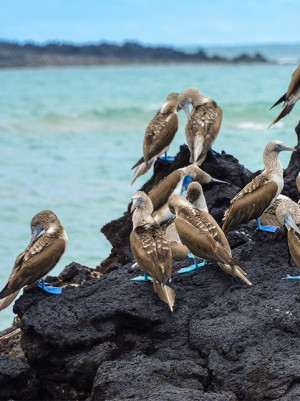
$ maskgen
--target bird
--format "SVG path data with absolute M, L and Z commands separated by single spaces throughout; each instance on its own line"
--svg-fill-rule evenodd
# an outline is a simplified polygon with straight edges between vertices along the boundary
M 281 224 L 286 226 L 287 230 L 287 240 L 290 254 L 292 257 L 296 265 L 300 268 L 300 208 L 299 204 L 294 202 L 290 199 L 281 202 L 278 206 L 276 210 L 276 215 Z M 298 276 L 288 276 L 284 279 L 300 279 L 300 275 Z
M 191 164 L 173 171 L 149 191 L 148 195 L 153 203 L 154 211 L 153 218 L 160 224 L 164 223 L 174 216 L 173 215 L 168 208 L 168 198 L 172 193 L 185 194 L 189 184 L 192 180 L 200 182 L 202 184 L 214 182 L 219 183 L 228 184 L 227 182 L 213 178 L 207 173 L 194 164 Z
M 264 231 L 275 231 L 277 227 L 267 226 L 261 226 L 259 218 L 275 200 L 281 192 L 283 188 L 283 168 L 278 156 L 281 151 L 293 151 L 296 149 L 283 145 L 279 140 L 272 140 L 267 143 L 263 153 L 264 171 L 257 176 L 240 191 L 230 202 L 229 208 L 225 212 L 222 228 L 225 233 L 232 230 L 240 224 L 248 222 L 253 219 L 257 219 L 257 228 Z
M 190 163 L 196 163 L 200 166 L 205 159 L 207 154 L 218 134 L 222 120 L 222 110 L 214 100 L 204 95 L 195 87 L 191 87 L 184 90 L 179 94 L 178 101 L 178 108 L 184 110 L 188 118 L 185 130 L 186 137 L 190 153 Z M 192 111 L 189 115 L 189 104 L 191 103 L 193 107 Z
M 177 114 L 178 98 L 179 93 L 173 92 L 166 97 L 163 104 L 149 123 L 145 131 L 143 146 L 143 156 L 139 160 L 132 168 L 136 168 L 133 179 L 130 184 L 130 187 L 140 175 L 145 174 L 157 158 L 164 153 L 166 153 L 178 129 L 178 116 Z M 166 158 L 166 160 L 173 160 L 173 158 Z
M 200 210 L 205 210 L 208 214 L 208 209 L 206 201 L 201 184 L 199 182 L 195 181 L 190 184 L 187 191 L 187 195 L 186 198 L 189 202 Z
M 160 226 L 156 223 L 151 215 L 153 211 L 153 206 L 151 200 L 145 192 L 141 191 L 137 191 L 132 196 L 132 205 L 131 210 L 132 214 L 133 229 L 130 235 L 130 246 L 134 257 L 138 264 L 146 274 L 145 278 L 147 281 L 147 276 L 151 277 L 153 284 L 154 290 L 158 295 L 162 301 L 166 302 L 172 312 L 175 300 L 175 293 L 173 289 L 170 285 L 172 272 L 172 254 L 169 243 L 166 239 Z
M 32 284 L 38 280 L 38 285 L 47 292 L 52 293 L 59 293 L 63 290 L 59 287 L 52 287 L 43 279 L 56 265 L 65 251 L 68 243 L 68 238 L 65 230 L 57 216 L 51 210 L 43 210 L 35 215 L 32 219 L 30 224 L 31 230 L 31 237 L 30 242 L 24 251 L 17 256 L 15 263 L 6 285 L 0 293 L 0 310 L 5 308 L 15 299 L 22 287 Z M 43 231 L 42 235 L 38 235 Z
M 283 102 L 284 102 L 282 109 L 276 117 L 269 126 L 269 127 L 273 125 L 288 114 L 289 114 L 300 97 L 300 63 L 293 73 L 287 90 L 285 94 L 276 101 L 270 109 Z
M 261 215 L 259 219 L 261 223 L 261 224 L 266 225 L 281 227 L 285 224 L 279 220 L 276 215 L 276 210 L 279 205 L 287 200 L 291 200 L 290 198 L 284 195 L 280 194 L 268 209 Z
M 221 268 L 231 275 L 237 276 L 249 285 L 252 283 L 246 278 L 245 273 L 241 267 L 239 261 L 232 257 L 231 250 L 225 235 L 215 220 L 210 214 L 203 210 L 199 210 L 181 195 L 174 194 L 169 199 L 169 207 L 176 214 L 175 221 L 176 230 L 182 242 L 190 251 L 193 255 L 206 260 L 211 260 L 217 262 Z

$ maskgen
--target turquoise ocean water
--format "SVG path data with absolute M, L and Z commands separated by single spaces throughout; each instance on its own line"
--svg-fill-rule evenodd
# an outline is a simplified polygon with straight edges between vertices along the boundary
M 122 66 L 19 69 L 0 69 L 0 136 L 1 158 L 0 181 L 1 188 L 0 205 L 1 240 L 0 245 L 0 288 L 4 287 L 17 255 L 27 246 L 30 236 L 29 224 L 32 217 L 42 209 L 51 209 L 58 215 L 69 236 L 69 247 L 52 274 L 58 274 L 72 260 L 93 268 L 110 253 L 110 244 L 99 230 L 107 222 L 122 215 L 133 193 L 151 176 L 151 172 L 139 178 L 132 188 L 127 187 L 133 175 L 131 167 L 141 156 L 144 131 L 147 125 L 170 91 L 180 91 L 189 86 L 196 86 L 205 94 L 216 100 L 223 109 L 223 120 L 220 132 L 214 146 L 217 151 L 224 150 L 235 155 L 247 167 L 253 170 L 262 168 L 262 150 L 267 141 L 278 138 L 291 147 L 297 143 L 294 129 L 300 117 L 299 105 L 276 126 L 268 130 L 267 127 L 279 110 L 269 110 L 270 106 L 286 91 L 292 71 L 296 68 L 300 47 L 294 46 L 294 56 L 289 47 L 278 46 L 267 50 L 281 63 L 269 65 L 196 65 Z M 171 146 L 170 154 L 177 153 L 179 146 L 185 142 L 184 129 L 186 118 L 182 111 L 179 115 L 180 127 Z M 0 329 L 7 327 L 12 319 L 12 307 L 0 312 Z M 283 153 L 280 157 L 285 166 L 288 162 L 288 155 Z M 233 53 L 230 47 L 227 54 Z

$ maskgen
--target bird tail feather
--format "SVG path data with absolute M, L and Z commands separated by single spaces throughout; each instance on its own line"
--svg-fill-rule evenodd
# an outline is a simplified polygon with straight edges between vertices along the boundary
M 166 285 L 162 285 L 159 283 L 155 281 L 153 281 L 153 286 L 155 291 L 158 295 L 161 300 L 168 304 L 168 305 L 170 309 L 172 313 L 175 300 L 175 293 L 173 289 L 170 286 Z
M 7 296 L 2 299 L 1 298 L 0 305 L 0 311 L 4 309 L 10 305 L 17 296 L 19 292 L 19 290 Z

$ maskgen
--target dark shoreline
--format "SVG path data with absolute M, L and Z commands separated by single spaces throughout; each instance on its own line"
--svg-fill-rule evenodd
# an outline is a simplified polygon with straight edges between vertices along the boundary
M 43 45 L 31 43 L 19 44 L 21 43 L 0 41 L 0 68 L 23 67 L 64 66 L 84 66 L 117 65 L 140 65 L 163 64 L 179 64 L 186 63 L 197 64 L 202 63 L 206 64 L 210 63 L 225 64 L 255 63 L 268 63 L 269 61 L 258 52 L 253 56 L 243 53 L 236 57 L 228 58 L 216 55 L 208 56 L 204 50 L 200 49 L 192 54 L 177 50 L 171 47 L 151 47 L 132 42 L 126 42 L 120 45 L 104 43 L 83 45 L 78 45 L 62 43 L 48 43 Z

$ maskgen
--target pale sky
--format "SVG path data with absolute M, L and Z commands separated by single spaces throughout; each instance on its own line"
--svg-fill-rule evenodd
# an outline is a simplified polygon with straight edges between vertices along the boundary
M 242 44 L 275 43 L 300 43 L 300 0 L 191 0 L 187 1 L 179 0 L 26 0 L 0 0 L 0 40 L 34 41 L 38 42 L 53 41 L 64 41 L 77 43 L 106 41 L 120 43 L 126 40 L 135 40 L 148 44 L 185 45 L 219 45 Z

